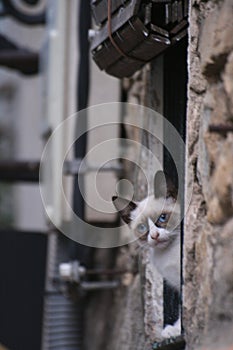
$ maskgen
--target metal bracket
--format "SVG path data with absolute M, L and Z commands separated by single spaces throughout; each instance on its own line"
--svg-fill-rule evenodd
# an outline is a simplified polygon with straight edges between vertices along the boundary
M 78 260 L 69 262 L 59 264 L 59 277 L 61 281 L 66 282 L 75 283 L 79 286 L 82 291 L 98 290 L 109 289 L 114 289 L 118 287 L 119 287 L 120 283 L 118 280 L 104 281 L 95 281 L 91 282 L 87 281 L 82 281 L 82 278 L 88 274 L 88 272 L 85 267 L 81 266 Z

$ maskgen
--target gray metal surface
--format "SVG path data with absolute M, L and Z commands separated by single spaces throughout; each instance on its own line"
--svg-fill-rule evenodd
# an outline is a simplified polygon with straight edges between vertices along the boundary
M 42 342 L 42 350 L 77 350 L 81 349 L 82 343 L 82 304 L 77 297 L 77 301 L 72 300 L 69 296 L 62 293 L 62 289 L 57 284 L 54 277 L 58 275 L 58 267 L 60 263 L 65 261 L 69 258 L 68 251 L 68 240 L 56 231 L 50 231 L 48 239 L 47 270 L 46 287 L 44 301 L 43 333 Z
M 44 323 L 43 346 L 43 350 L 50 350 L 54 349 L 59 350 L 77 350 L 81 349 L 82 340 L 82 336 L 81 331 L 79 327 L 81 319 L 82 312 L 79 304 L 69 299 L 65 296 L 61 294 L 55 294 L 51 293 L 51 294 L 46 295 L 45 299 L 44 310 Z

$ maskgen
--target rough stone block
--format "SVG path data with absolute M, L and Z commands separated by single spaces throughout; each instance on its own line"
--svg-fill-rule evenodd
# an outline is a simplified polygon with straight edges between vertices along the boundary
M 205 19 L 203 25 L 202 30 L 200 33 L 200 50 L 202 66 L 202 70 L 204 74 L 207 78 L 212 80 L 218 78 L 218 77 L 223 69 L 228 55 L 233 48 L 233 43 L 232 39 L 233 33 L 233 24 L 232 20 L 233 10 L 233 2 L 230 0 L 226 0 L 219 3 L 213 9 Z
M 233 135 L 229 135 L 228 139 L 224 143 L 216 163 L 216 168 L 213 174 L 211 181 L 212 197 L 210 202 L 208 206 L 208 218 L 210 222 L 217 223 L 222 223 L 226 221 L 229 217 L 233 216 L 233 169 L 232 165 L 233 155 Z
M 233 120 L 233 51 L 228 57 L 227 63 L 226 64 L 225 71 L 223 75 L 224 86 L 227 94 L 228 99 L 229 113 L 230 111 L 228 118 L 229 119 Z

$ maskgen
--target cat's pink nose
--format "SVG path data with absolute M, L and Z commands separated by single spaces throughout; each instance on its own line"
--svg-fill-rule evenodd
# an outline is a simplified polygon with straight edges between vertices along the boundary
M 157 232 L 153 234 L 151 234 L 151 238 L 154 240 L 157 240 L 159 237 L 159 233 Z

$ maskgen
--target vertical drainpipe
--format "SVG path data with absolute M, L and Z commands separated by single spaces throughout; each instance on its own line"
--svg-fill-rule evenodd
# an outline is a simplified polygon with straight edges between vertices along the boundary
M 84 301 L 80 295 L 76 301 L 70 299 L 59 290 L 53 281 L 53 277 L 58 276 L 58 267 L 61 262 L 77 259 L 84 265 L 88 265 L 88 258 L 90 255 L 90 249 L 68 239 L 53 228 L 49 233 L 47 253 L 47 274 L 45 290 L 43 323 L 42 350 L 82 350 L 83 346 L 83 323 Z M 90 25 L 90 5 L 89 0 L 80 0 L 78 27 L 79 47 L 79 64 L 77 84 L 77 109 L 81 110 L 87 107 L 89 86 L 89 55 L 88 32 Z M 78 185 L 78 176 L 75 176 L 74 181 L 73 206 L 73 210 L 81 219 L 84 218 L 84 202 Z M 83 158 L 86 153 L 86 149 L 87 135 L 85 134 L 74 144 L 74 154 L 75 158 Z M 86 113 L 83 119 L 83 125 L 77 123 L 76 128 L 85 128 L 87 122 L 86 117 Z M 83 185 L 83 177 L 79 180 Z
M 78 27 L 78 38 L 79 58 L 77 84 L 77 110 L 79 111 L 83 110 L 81 119 L 78 119 L 75 126 L 77 130 L 82 131 L 82 136 L 74 143 L 74 157 L 82 159 L 86 155 L 87 133 L 83 132 L 87 129 L 87 119 L 88 115 L 86 109 L 88 105 L 89 91 L 89 47 L 88 32 L 91 25 L 90 2 L 89 0 L 80 0 Z M 73 211 L 79 218 L 84 219 L 84 200 L 81 193 L 84 188 L 84 179 L 83 175 L 75 175 L 74 178 L 73 207 Z M 80 244 L 75 244 L 72 248 L 72 254 L 71 258 L 78 259 L 83 264 L 87 266 L 89 262 L 90 253 L 91 249 Z

